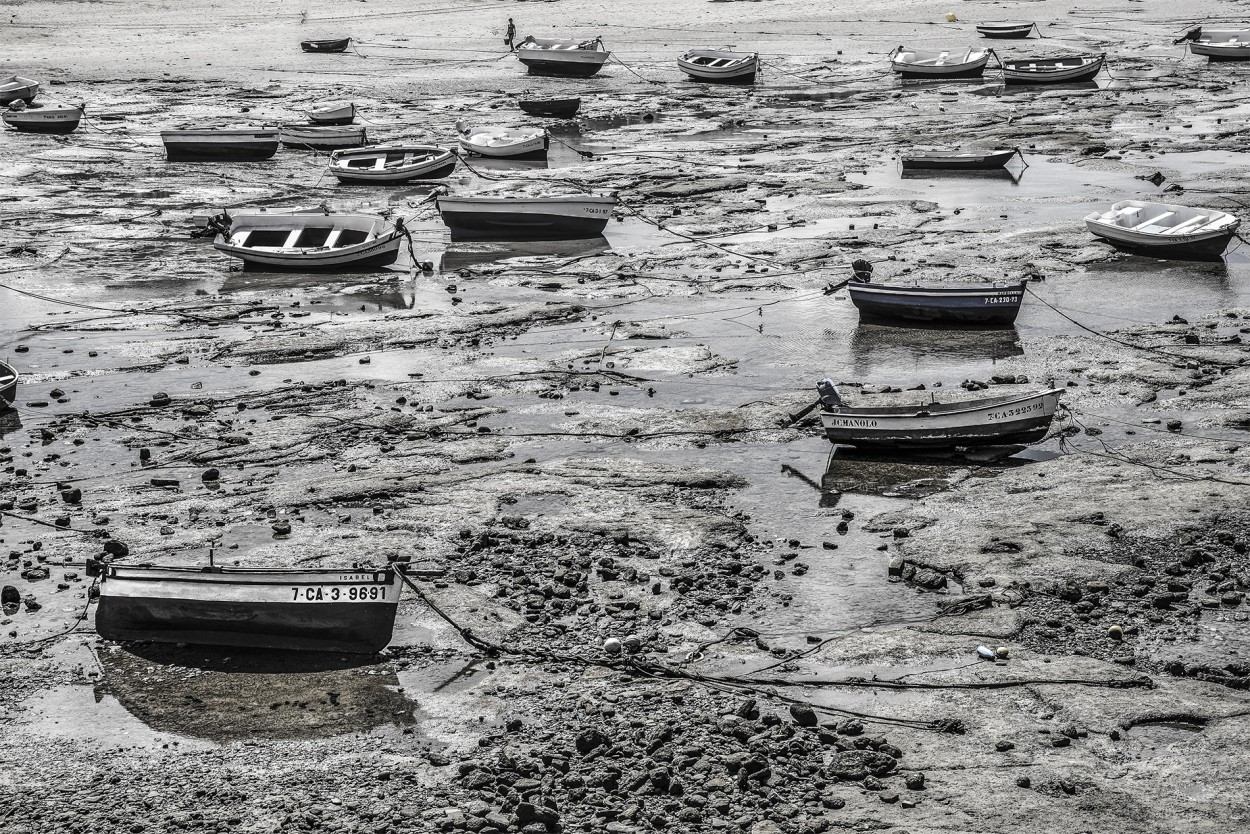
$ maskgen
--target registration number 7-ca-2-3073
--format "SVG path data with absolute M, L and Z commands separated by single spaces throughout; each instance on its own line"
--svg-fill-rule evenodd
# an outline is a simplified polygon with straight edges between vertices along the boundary
M 359 602 L 384 601 L 387 597 L 387 588 L 383 586 L 368 586 L 364 587 L 350 586 L 302 586 L 293 588 L 293 602 Z

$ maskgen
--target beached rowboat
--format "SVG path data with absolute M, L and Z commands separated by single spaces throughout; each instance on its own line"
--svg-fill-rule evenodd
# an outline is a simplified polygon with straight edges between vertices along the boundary
M 1030 58 L 1010 60 L 1002 62 L 1004 82 L 1009 85 L 1074 83 L 1090 81 L 1100 72 L 1105 61 L 1105 53 L 1096 55 L 1081 55 L 1053 58 Z
M 682 71 L 695 80 L 707 82 L 750 84 L 755 81 L 759 63 L 758 53 L 749 53 L 701 49 L 693 49 L 678 58 L 678 66 Z
M 851 301 L 864 318 L 1004 326 L 1012 324 L 1018 315 L 1024 293 L 1025 283 L 985 285 L 981 284 L 945 285 L 924 287 L 880 284 L 852 281 L 847 286 Z
M 976 170 L 989 170 L 1003 167 L 1018 153 L 1018 149 L 985 151 L 977 150 L 927 151 L 910 153 L 901 157 L 901 165 L 904 170 L 923 169 Z
M 530 74 L 587 77 L 596 74 L 607 60 L 610 54 L 604 47 L 600 38 L 584 41 L 561 39 L 536 38 L 529 36 L 515 46 L 515 52 L 520 62 L 527 67 Z
M 1200 29 L 1193 40 L 1189 43 L 1189 51 L 1195 55 L 1204 55 L 1209 58 L 1209 62 L 1250 60 L 1250 30 L 1214 30 Z
M 1220 211 L 1136 200 L 1125 200 L 1112 205 L 1109 211 L 1092 213 L 1084 218 L 1089 231 L 1118 247 L 1161 257 L 1202 260 L 1220 257 L 1237 231 L 1240 222 L 1237 217 Z
M 340 182 L 349 184 L 394 183 L 418 179 L 437 179 L 450 176 L 458 161 L 458 157 L 450 150 L 434 146 L 415 145 L 411 146 L 375 146 L 357 149 L 335 151 L 330 155 L 329 170 Z
M 936 79 L 981 77 L 992 51 L 987 49 L 969 48 L 965 50 L 910 50 L 900 46 L 891 55 L 891 69 L 906 79 Z
M 463 239 L 513 240 L 538 239 L 553 240 L 587 238 L 601 235 L 612 215 L 612 211 L 618 201 L 615 196 L 572 195 L 555 197 L 461 197 L 441 196 L 436 199 L 444 223 L 448 226 L 453 240 Z
M 350 37 L 341 39 L 333 39 L 302 41 L 301 46 L 302 51 L 316 53 L 343 53 L 349 46 L 352 40 Z
M 331 126 L 349 125 L 353 123 L 356 113 L 356 109 L 352 103 L 336 104 L 323 106 L 308 113 L 310 122 L 320 125 Z
M 108 564 L 89 561 L 87 574 L 100 577 L 100 595 L 95 620 L 97 633 L 104 639 L 120 641 L 149 641 L 284 650 L 374 653 L 384 648 L 391 640 L 403 579 L 394 567 L 379 569 L 275 569 L 168 567 Z
M 19 375 L 15 367 L 5 361 L 0 361 L 0 411 L 9 409 L 16 398 L 16 391 Z
M 517 159 L 546 159 L 548 150 L 549 138 L 545 130 L 516 132 L 498 128 L 477 127 L 469 128 L 462 121 L 457 121 L 456 126 L 460 136 L 459 144 L 462 150 L 485 157 Z
M 0 79 L 0 105 L 6 105 L 16 101 L 21 100 L 29 104 L 38 94 L 40 87 L 39 82 L 28 78 L 14 75 L 4 79 Z
M 865 448 L 950 447 L 967 446 L 1022 444 L 1036 442 L 1046 436 L 1057 408 L 1062 389 L 1053 389 L 1022 394 L 1009 394 L 971 400 L 940 403 L 933 399 L 925 403 L 884 406 L 848 406 L 842 400 L 834 384 L 826 378 L 817 387 L 822 407 L 821 420 L 826 436 L 831 442 Z
M 7 125 L 19 131 L 44 134 L 68 134 L 77 129 L 83 114 L 82 108 L 68 105 L 51 103 L 46 100 L 42 101 L 19 105 L 15 103 L 0 113 L 0 119 Z
M 279 146 L 278 129 L 191 129 L 160 131 L 169 161 L 210 160 L 259 161 L 273 157 Z
M 581 97 L 561 99 L 518 99 L 518 106 L 525 112 L 531 115 L 556 118 L 572 118 L 579 110 L 581 102 Z
M 342 272 L 388 266 L 396 261 L 406 232 L 400 221 L 391 222 L 377 215 L 355 214 L 257 214 L 223 215 L 210 221 L 210 227 L 218 231 L 213 244 L 217 250 L 242 260 L 246 269 Z
M 317 150 L 332 150 L 362 146 L 367 143 L 367 132 L 365 126 L 285 125 L 279 129 L 280 142 L 284 147 Z
M 1036 26 L 1035 22 L 1027 21 L 997 21 L 976 24 L 976 31 L 984 37 L 994 39 L 1026 39 Z

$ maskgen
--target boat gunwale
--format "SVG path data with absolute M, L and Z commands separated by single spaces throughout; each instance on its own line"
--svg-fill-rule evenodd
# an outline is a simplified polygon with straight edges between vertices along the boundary
M 820 414 L 839 417 L 852 417 L 861 416 L 878 418 L 923 419 L 940 415 L 944 417 L 967 414 L 994 408 L 1001 408 L 1015 403 L 1047 398 L 1051 395 L 1064 393 L 1064 389 L 1052 388 L 1023 395 L 1009 394 L 973 400 L 964 400 L 941 402 L 918 403 L 909 405 L 860 407 L 844 406 L 834 409 L 823 407 Z M 917 414 L 918 411 L 928 411 L 926 415 Z

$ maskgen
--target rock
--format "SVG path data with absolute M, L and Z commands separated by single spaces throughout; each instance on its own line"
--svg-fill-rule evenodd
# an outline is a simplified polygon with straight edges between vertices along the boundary
M 894 791 L 890 790 L 888 791 L 883 791 L 878 795 L 881 802 L 888 804 L 893 804 L 899 800 L 899 794 Z
M 905 779 L 906 787 L 910 790 L 923 790 L 925 787 L 925 774 L 922 772 L 914 772 L 907 775 Z
M 163 392 L 159 392 L 152 395 L 149 405 L 155 407 L 162 407 L 169 406 L 172 401 L 169 395 Z
M 561 816 L 554 810 L 527 802 L 520 802 L 514 812 L 519 823 L 526 825 L 536 822 L 548 827 L 558 825 Z
M 995 747 L 998 752 L 1007 752 L 1015 748 L 1015 744 L 1013 742 L 1006 740 L 1000 740 L 995 743 Z
M 847 736 L 860 736 L 864 731 L 863 724 L 857 719 L 852 718 L 838 725 L 837 730 L 839 734 Z
M 830 774 L 849 781 L 859 781 L 870 775 L 883 776 L 893 771 L 896 766 L 896 760 L 889 755 L 867 750 L 851 750 L 834 754 L 830 759 L 827 769 Z
M 818 722 L 817 716 L 812 707 L 806 704 L 795 703 L 790 705 L 789 711 L 792 718 L 799 726 L 806 727 L 815 727 Z
M 16 613 L 20 606 L 21 602 L 21 595 L 16 587 L 6 584 L 0 592 L 0 605 L 3 609 L 4 614 L 9 615 Z
M 129 547 L 124 543 L 115 539 L 111 539 L 104 542 L 103 549 L 106 554 L 119 558 L 123 558 L 129 555 Z
M 840 797 L 828 795 L 826 795 L 821 798 L 821 804 L 825 809 L 837 810 L 845 807 L 846 803 L 844 799 Z
M 220 478 L 220 471 L 216 468 L 208 468 L 201 476 L 201 480 L 206 483 L 211 482 L 217 482 Z
M 39 565 L 23 571 L 20 574 L 23 579 L 29 581 L 38 581 L 48 579 L 50 575 L 50 570 L 45 566 Z
M 1018 787 L 1028 789 L 1031 785 L 1031 779 L 1027 776 L 1019 776 L 1016 780 L 1016 784 Z
M 37 601 L 35 595 L 27 595 L 23 600 L 26 610 L 33 613 L 41 609 L 42 605 Z
M 155 487 L 170 488 L 178 488 L 180 485 L 180 481 L 173 478 L 155 477 L 150 480 L 150 484 Z
M 78 488 L 68 488 L 60 491 L 60 496 L 63 501 L 68 504 L 77 504 L 81 502 L 82 498 L 82 491 Z
M 575 739 L 575 747 L 580 754 L 585 755 L 589 753 L 597 747 L 607 743 L 611 740 L 600 730 L 592 727 L 581 732 Z
M 1123 627 L 1116 625 L 1110 627 L 1107 632 L 1107 638 L 1118 641 L 1123 640 Z
M 876 792 L 884 790 L 886 786 L 882 781 L 874 776 L 868 776 L 863 779 L 862 784 L 865 790 Z

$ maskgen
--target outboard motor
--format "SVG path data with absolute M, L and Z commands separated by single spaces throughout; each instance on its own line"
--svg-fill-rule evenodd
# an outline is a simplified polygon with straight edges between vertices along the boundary
M 873 272 L 873 268 L 872 263 L 864 259 L 857 259 L 852 262 L 853 277 L 851 280 L 858 283 L 870 283 Z
M 844 404 L 836 387 L 831 379 L 826 378 L 819 381 L 816 386 L 821 404 L 825 407 L 831 409 L 841 408 Z

